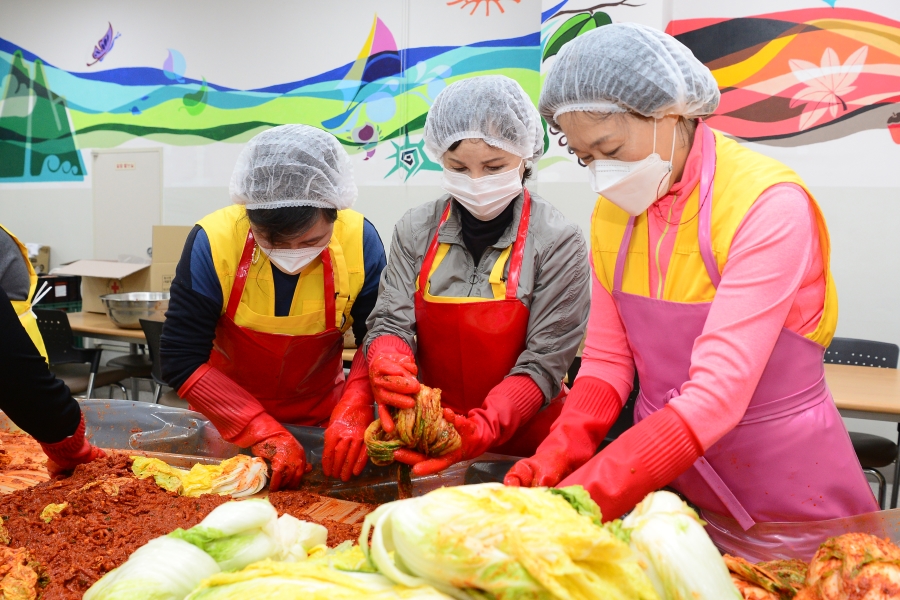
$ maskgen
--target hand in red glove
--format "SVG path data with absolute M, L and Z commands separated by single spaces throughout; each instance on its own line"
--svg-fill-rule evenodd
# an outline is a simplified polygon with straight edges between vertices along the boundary
M 208 417 L 218 430 L 224 439 L 244 448 L 249 448 L 254 455 L 270 460 L 272 469 L 270 490 L 298 488 L 302 476 L 312 468 L 306 463 L 305 452 L 297 440 L 273 418 L 267 414 L 258 400 L 219 370 L 206 363 L 198 368 L 178 391 L 180 396 L 190 401 L 191 407 Z
M 397 336 L 384 335 L 377 338 L 370 344 L 368 349 L 369 377 L 373 394 L 378 407 L 379 418 L 385 432 L 392 433 L 395 429 L 395 424 L 387 408 L 407 409 L 415 407 L 414 395 L 420 390 L 420 385 L 416 377 L 418 369 L 409 346 Z
M 566 476 L 591 458 L 616 420 L 623 404 L 617 392 L 608 382 L 592 377 L 579 377 L 567 397 L 560 415 L 551 427 L 549 435 L 539 446 L 534 456 L 517 462 L 507 474 L 504 480 L 505 485 L 531 487 L 551 487 L 556 485 Z
M 703 449 L 690 427 L 673 407 L 665 406 L 625 432 L 610 445 L 560 483 L 560 486 L 583 485 L 600 507 L 603 520 L 608 521 L 619 517 L 631 509 L 649 493 L 659 489 L 670 483 L 689 468 L 703 453 Z
M 252 420 L 243 433 L 232 441 L 242 447 L 249 448 L 254 455 L 270 461 L 272 472 L 269 487 L 270 491 L 277 491 L 281 489 L 296 489 L 300 484 L 302 476 L 312 469 L 307 463 L 304 449 L 292 434 L 266 412 Z
M 544 396 L 539 386 L 528 375 L 511 375 L 494 387 L 485 399 L 481 408 L 471 410 L 467 416 L 457 415 L 450 409 L 444 409 L 444 418 L 454 426 L 461 438 L 461 447 L 457 450 L 440 457 L 425 459 L 410 463 L 406 460 L 415 460 L 416 456 L 401 454 L 400 460 L 395 453 L 395 459 L 414 465 L 412 473 L 416 475 L 429 475 L 442 470 L 459 461 L 476 458 L 491 448 L 509 440 L 523 423 L 527 422 L 540 410 Z
M 52 443 L 39 442 L 43 450 L 48 457 L 47 468 L 52 476 L 59 475 L 73 470 L 75 466 L 89 462 L 107 456 L 102 450 L 88 443 L 85 436 L 85 422 L 82 414 L 79 424 L 73 434 L 58 442 Z
M 324 435 L 324 446 L 322 464 L 324 474 L 329 477 L 339 477 L 344 481 L 348 481 L 351 475 L 358 476 L 366 466 L 367 458 L 364 436 L 367 427 L 374 419 L 374 398 L 367 374 L 367 366 L 364 353 L 359 350 L 354 357 L 349 376 L 344 388 L 343 395 L 333 411 Z

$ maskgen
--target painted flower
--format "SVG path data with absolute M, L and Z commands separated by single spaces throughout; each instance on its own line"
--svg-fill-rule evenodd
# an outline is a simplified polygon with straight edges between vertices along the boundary
M 823 53 L 820 66 L 805 60 L 793 59 L 788 62 L 792 72 L 799 82 L 807 86 L 792 96 L 790 107 L 806 104 L 800 116 L 799 130 L 803 131 L 813 126 L 828 112 L 832 118 L 837 117 L 839 110 L 847 111 L 848 107 L 844 97 L 856 89 L 854 83 L 861 72 L 867 55 L 868 47 L 864 46 L 854 52 L 843 65 L 833 48 L 827 48 Z

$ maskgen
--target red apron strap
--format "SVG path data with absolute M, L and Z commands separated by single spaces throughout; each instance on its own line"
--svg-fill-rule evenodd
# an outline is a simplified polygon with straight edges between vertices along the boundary
M 326 330 L 335 329 L 339 326 L 336 325 L 335 288 L 332 261 L 330 251 L 327 247 L 320 256 L 323 264 L 325 315 Z
M 248 233 L 229 298 L 225 314 L 233 321 L 244 290 L 256 243 L 251 229 Z M 323 264 L 325 315 L 326 329 L 336 329 L 335 321 L 330 321 L 329 315 L 335 315 L 335 288 L 332 262 L 330 251 L 326 248 L 320 256 Z
M 700 187 L 700 202 L 698 227 L 700 252 L 713 286 L 717 288 L 721 280 L 717 262 L 712 249 L 711 238 L 711 220 L 712 198 L 716 165 L 716 142 L 713 132 L 706 124 L 701 122 L 699 126 L 702 137 Z
M 231 290 L 226 310 L 226 314 L 229 319 L 233 320 L 245 287 L 247 277 L 252 260 L 254 249 L 256 245 L 252 230 L 248 230 L 247 237 Z
M 419 290 L 423 295 L 425 294 L 430 272 L 434 261 L 438 246 L 438 239 L 441 228 L 448 218 L 452 201 L 452 198 L 447 204 L 438 225 L 433 239 L 425 255 L 419 277 Z
M 524 252 L 530 218 L 531 198 L 527 188 L 523 188 L 524 197 L 519 226 L 510 259 L 510 265 L 507 286 L 506 299 L 516 299 L 516 295 Z M 446 221 L 450 213 L 451 200 L 447 205 L 439 223 L 434 237 L 425 255 L 419 277 L 419 290 L 424 294 L 439 243 L 438 240 L 440 229 Z
M 510 264 L 506 289 L 506 300 L 515 300 L 518 285 L 530 218 L 531 199 L 528 188 L 523 188 L 524 197 L 519 226 L 510 259 Z

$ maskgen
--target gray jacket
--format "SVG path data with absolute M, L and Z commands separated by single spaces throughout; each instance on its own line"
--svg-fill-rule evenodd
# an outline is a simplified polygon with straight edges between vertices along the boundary
M 530 311 L 526 347 L 510 374 L 527 374 L 535 381 L 548 401 L 559 393 L 562 379 L 575 356 L 586 328 L 590 302 L 589 266 L 586 245 L 580 230 L 549 203 L 532 193 L 532 206 L 517 296 Z M 394 335 L 402 338 L 415 350 L 416 320 L 414 302 L 416 284 L 428 246 L 433 238 L 444 209 L 450 197 L 446 195 L 436 201 L 413 208 L 405 214 L 395 227 L 388 264 L 382 275 L 377 303 L 368 320 L 368 335 L 364 347 L 380 335 Z M 459 220 L 453 209 L 439 236 L 439 242 L 451 244 L 451 248 L 431 278 L 430 293 L 436 296 L 493 298 L 488 276 L 502 251 L 514 242 L 518 229 L 523 201 L 521 194 L 515 201 L 512 223 L 495 245 L 486 249 L 478 266 L 464 246 Z M 504 270 L 504 278 L 508 275 L 508 262 Z

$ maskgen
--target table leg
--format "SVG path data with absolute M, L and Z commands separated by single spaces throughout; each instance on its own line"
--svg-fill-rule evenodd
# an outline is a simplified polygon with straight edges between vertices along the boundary
M 898 456 L 895 460 L 894 476 L 892 486 L 890 509 L 897 508 L 898 500 L 898 491 L 900 491 L 900 423 L 898 423 Z

